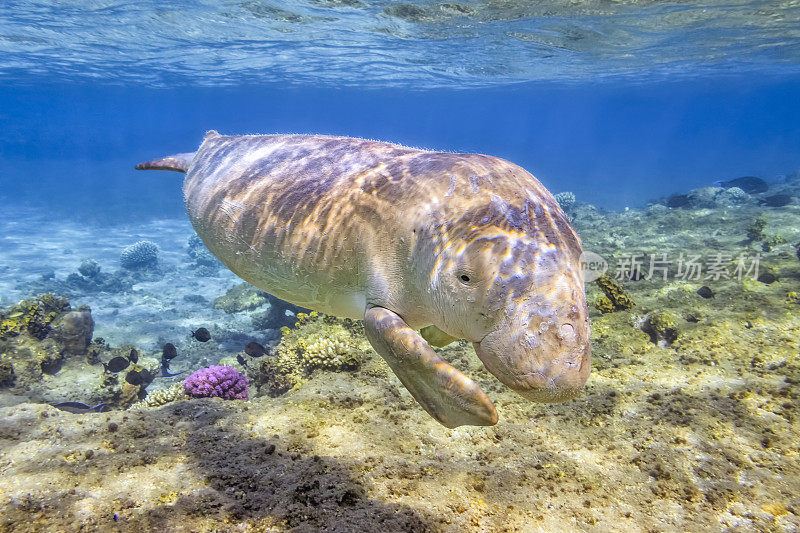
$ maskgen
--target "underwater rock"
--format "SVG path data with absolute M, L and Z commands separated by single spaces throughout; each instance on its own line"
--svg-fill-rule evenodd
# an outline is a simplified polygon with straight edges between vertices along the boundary
M 245 281 L 228 289 L 225 295 L 219 297 L 214 300 L 214 308 L 222 310 L 229 314 L 255 309 L 265 304 L 269 301 L 269 295 Z
M 91 315 L 91 309 L 87 306 L 82 306 L 76 310 L 68 312 L 54 322 L 52 331 L 50 335 L 65 355 L 83 355 L 87 353 L 88 346 L 91 342 L 94 326 L 94 321 Z
M 185 392 L 188 396 L 199 398 L 204 397 L 219 397 L 227 400 L 240 399 L 248 399 L 249 393 L 248 378 L 232 367 L 212 365 L 212 366 L 196 371 L 185 380 L 183 385 Z
M 670 208 L 680 208 L 689 207 L 692 203 L 689 195 L 685 194 L 674 194 L 667 198 L 666 206 Z
M 659 217 L 664 215 L 669 209 L 669 207 L 662 204 L 657 204 L 658 203 L 647 206 L 645 212 L 648 216 L 655 217 Z
M 115 293 L 124 292 L 130 289 L 136 280 L 130 276 L 131 272 L 125 270 L 110 274 L 101 271 L 100 266 L 93 260 L 84 260 L 75 272 L 71 273 L 64 279 L 58 279 L 52 271 L 36 280 L 18 284 L 17 288 L 29 294 L 54 293 L 70 297 L 87 294 L 94 294 L 102 292 Z
M 651 342 L 655 344 L 669 346 L 678 338 L 678 319 L 671 312 L 651 312 L 645 319 L 642 325 L 642 330 L 650 335 Z
M 257 330 L 279 329 L 284 326 L 291 325 L 295 322 L 297 313 L 309 311 L 279 299 L 247 283 L 243 282 L 230 288 L 225 295 L 214 299 L 214 308 L 223 310 L 229 314 L 257 309 L 268 303 L 269 308 L 255 312 L 251 315 L 252 327 Z M 291 312 L 288 316 L 287 311 Z
M 720 181 L 719 184 L 721 187 L 728 188 L 736 187 L 749 194 L 757 194 L 766 192 L 769 188 L 768 182 L 760 178 L 751 176 L 746 176 L 727 181 Z
M 759 274 L 757 281 L 766 284 L 771 284 L 778 281 L 778 277 L 776 273 L 770 270 L 768 270 Z
M 84 260 L 79 267 L 77 272 L 68 275 L 63 285 L 67 294 L 93 294 L 101 292 L 117 293 L 126 291 L 131 289 L 133 285 L 133 280 L 128 276 L 120 272 L 114 274 L 110 274 L 102 272 L 100 267 L 94 260 Z
M 750 200 L 750 196 L 741 189 L 735 187 L 728 189 L 717 187 L 705 187 L 703 188 L 695 189 L 689 192 L 689 203 L 692 208 L 699 209 L 708 209 L 729 207 L 739 205 Z
M 406 22 L 413 23 L 417 23 L 433 19 L 425 10 L 418 6 L 406 3 L 398 3 L 384 9 L 384 14 L 401 19 Z
M 130 270 L 147 270 L 157 268 L 159 249 L 157 245 L 150 241 L 143 240 L 135 243 L 124 248 L 120 256 L 120 263 L 123 268 Z
M 708 209 L 734 207 L 742 205 L 751 201 L 751 196 L 738 187 L 732 187 L 727 189 L 720 187 L 704 187 L 692 190 L 687 194 L 674 194 L 667 198 L 666 203 L 668 208 Z
M 785 238 L 781 234 L 777 234 L 770 237 L 764 239 L 762 243 L 762 251 L 766 252 L 770 252 L 774 247 L 778 246 L 787 242 Z
M 750 195 L 739 187 L 730 187 L 721 192 L 718 193 L 715 198 L 716 203 L 716 207 L 733 207 L 745 204 L 753 200 Z
M 214 276 L 218 274 L 222 265 L 220 261 L 207 249 L 200 238 L 196 235 L 192 235 L 188 240 L 187 254 L 191 260 L 190 267 L 200 275 L 205 276 Z
M 605 294 L 605 298 L 601 297 L 594 303 L 598 310 L 604 313 L 620 310 L 629 309 L 635 305 L 632 299 L 612 277 L 606 273 L 598 278 L 595 282 Z
M 766 236 L 764 230 L 766 226 L 767 222 L 766 217 L 762 214 L 757 217 L 750 226 L 747 227 L 746 232 L 748 240 L 753 241 L 758 241 L 764 239 Z
M 30 299 L 23 300 L 4 313 L 0 313 L 0 340 L 25 333 L 39 340 L 44 339 L 50 331 L 50 325 L 57 317 L 70 309 L 68 301 L 65 297 L 57 297 L 53 294 L 46 293 Z
M 691 190 L 688 195 L 689 199 L 689 205 L 693 208 L 697 209 L 704 208 L 713 208 L 717 206 L 716 198 L 718 194 L 724 190 L 724 189 L 717 187 L 704 187 L 697 189 Z
M 14 367 L 12 362 L 3 356 L 0 360 L 0 388 L 4 388 L 8 387 L 13 386 L 16 379 L 16 375 L 14 372 Z
M 101 270 L 100 266 L 95 260 L 87 258 L 83 260 L 78 268 L 78 273 L 82 276 L 86 278 L 96 278 L 100 274 Z

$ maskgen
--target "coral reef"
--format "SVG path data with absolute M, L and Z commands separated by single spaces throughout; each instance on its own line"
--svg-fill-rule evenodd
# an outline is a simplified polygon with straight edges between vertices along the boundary
M 249 395 L 248 378 L 232 367 L 214 365 L 197 371 L 184 380 L 184 391 L 189 396 L 198 398 L 205 397 L 219 397 L 227 400 L 240 399 L 247 399 Z
M 160 407 L 179 400 L 187 398 L 184 385 L 183 383 L 175 383 L 172 387 L 149 392 L 145 398 L 135 403 L 130 407 L 133 409 Z
M 574 206 L 576 202 L 576 198 L 573 192 L 562 192 L 561 193 L 555 194 L 554 197 L 562 209 L 566 212 L 570 211 Z
M 0 384 L 5 395 L 0 399 L 0 403 L 17 403 L 21 401 L 37 401 L 51 403 L 67 401 L 81 401 L 88 404 L 106 403 L 108 407 L 126 407 L 136 401 L 153 379 L 159 364 L 157 359 L 143 355 L 138 355 L 138 362 L 129 366 L 124 374 L 111 374 L 104 371 L 101 361 L 108 361 L 116 357 L 127 357 L 135 347 L 127 345 L 112 349 L 101 338 L 92 343 L 94 323 L 89 306 L 83 306 L 73 310 L 66 298 L 42 293 L 36 298 L 24 300 L 6 310 L 0 310 L 0 321 L 3 325 L 3 337 L 0 341 Z M 136 385 L 125 380 L 128 372 L 137 372 Z
M 595 305 L 598 310 L 605 313 L 632 308 L 635 305 L 633 300 L 613 278 L 607 272 L 594 281 L 601 289 L 606 296 L 598 298 L 595 302 Z
M 298 314 L 295 328 L 283 327 L 281 341 L 269 357 L 262 358 L 251 374 L 254 384 L 260 389 L 266 386 L 267 393 L 274 396 L 282 394 L 301 385 L 317 370 L 345 371 L 358 369 L 370 348 L 361 328 L 353 321 L 329 316 L 322 316 L 315 312 Z
M 49 332 L 51 323 L 61 314 L 67 311 L 70 307 L 66 298 L 56 296 L 52 294 L 41 294 L 36 298 L 24 300 L 0 315 L 0 340 L 26 333 L 36 339 L 41 340 L 45 338 Z
M 146 270 L 158 268 L 158 261 L 159 249 L 157 245 L 150 241 L 142 240 L 130 245 L 123 249 L 120 256 L 120 263 L 123 268 L 130 270 Z

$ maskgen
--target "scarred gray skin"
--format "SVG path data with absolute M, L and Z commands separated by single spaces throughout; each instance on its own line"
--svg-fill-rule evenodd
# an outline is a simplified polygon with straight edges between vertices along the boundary
M 526 398 L 543 403 L 573 399 L 583 387 L 590 371 L 589 325 L 580 260 L 581 243 L 552 195 L 529 172 L 507 161 L 486 155 L 431 152 L 363 139 L 309 135 L 223 136 L 210 131 L 196 153 L 179 154 L 143 163 L 136 168 L 185 171 L 184 192 L 189 219 L 208 249 L 241 278 L 283 300 L 327 314 L 364 320 L 368 339 L 419 403 L 444 426 L 491 425 L 498 421 L 494 405 L 475 383 L 439 357 L 431 347 L 462 338 L 472 342 L 484 366 L 502 382 Z

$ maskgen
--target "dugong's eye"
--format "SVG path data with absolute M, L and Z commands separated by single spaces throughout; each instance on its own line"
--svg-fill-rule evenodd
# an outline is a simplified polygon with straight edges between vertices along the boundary
M 470 277 L 466 274 L 461 274 L 459 277 L 460 280 L 465 283 L 469 283 L 470 281 Z

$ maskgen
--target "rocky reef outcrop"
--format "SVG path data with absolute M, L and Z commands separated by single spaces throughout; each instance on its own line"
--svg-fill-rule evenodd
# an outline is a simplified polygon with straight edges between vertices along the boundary
M 159 364 L 157 359 L 130 345 L 110 347 L 101 338 L 93 339 L 94 323 L 89 306 L 83 306 L 73 309 L 66 298 L 48 294 L 41 294 L 0 311 L 0 388 L 2 392 L 0 403 L 9 404 L 30 401 L 55 404 L 76 401 L 91 405 L 103 403 L 110 407 L 127 407 L 146 394 L 145 389 L 157 374 Z M 112 372 L 103 364 L 116 359 L 129 361 L 121 372 Z

